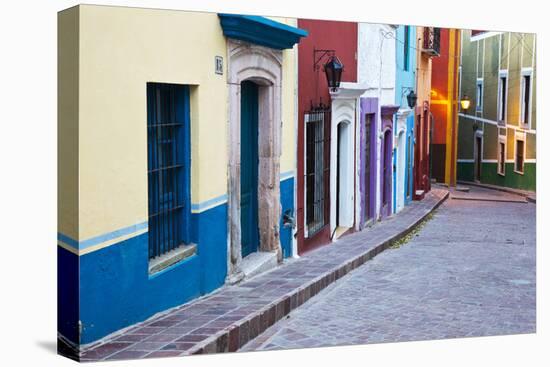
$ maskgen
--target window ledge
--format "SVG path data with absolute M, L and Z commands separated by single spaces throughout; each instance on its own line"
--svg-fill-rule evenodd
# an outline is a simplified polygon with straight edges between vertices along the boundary
M 524 175 L 524 172 L 522 171 L 514 170 L 515 173 L 520 175 Z
M 196 244 L 184 244 L 164 254 L 149 261 L 149 275 L 157 273 L 167 268 L 192 256 L 196 253 Z

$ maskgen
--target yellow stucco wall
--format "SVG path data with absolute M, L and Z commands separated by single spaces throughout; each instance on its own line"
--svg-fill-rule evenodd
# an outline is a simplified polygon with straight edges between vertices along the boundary
M 191 189 L 192 203 L 197 204 L 225 195 L 227 191 L 228 124 L 227 55 L 226 43 L 217 14 L 179 11 L 87 5 L 75 7 L 79 11 L 78 21 L 79 59 L 78 66 L 78 148 L 74 151 L 78 159 L 78 217 L 79 234 L 60 225 L 60 231 L 78 240 L 83 240 L 147 221 L 147 147 L 146 124 L 146 82 L 161 82 L 191 85 Z M 295 49 L 283 51 L 282 140 L 281 173 L 295 170 L 295 132 L 296 64 Z M 219 75 L 214 72 L 215 55 L 224 57 L 224 75 Z M 286 18 L 273 19 L 295 26 L 297 20 Z
M 78 238 L 79 201 L 78 192 L 78 111 L 79 87 L 78 77 L 79 65 L 79 7 L 74 7 L 63 11 L 58 14 L 58 153 L 58 231 L 72 238 Z
M 297 97 L 297 44 L 293 49 L 283 50 L 283 65 L 282 88 L 282 139 L 280 169 L 282 175 L 291 171 L 295 171 L 296 161 L 296 123 L 297 113 L 296 109 Z M 297 20 L 293 18 L 272 18 L 273 20 L 293 26 L 297 28 Z
M 191 94 L 192 188 L 192 202 L 198 202 L 224 194 L 226 190 L 226 163 L 227 159 L 226 138 L 227 105 L 226 75 L 217 75 L 214 71 L 215 55 L 226 56 L 226 43 L 216 14 L 85 5 L 80 7 L 80 159 L 80 238 L 84 239 L 131 225 L 147 221 L 147 152 L 146 119 L 146 82 L 162 82 L 193 85 Z M 209 167 L 200 171 L 198 167 Z

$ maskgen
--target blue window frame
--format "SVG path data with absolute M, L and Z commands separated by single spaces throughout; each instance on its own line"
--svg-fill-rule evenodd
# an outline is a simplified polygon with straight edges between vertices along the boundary
M 148 198 L 149 258 L 151 259 L 164 254 L 184 244 L 189 242 L 190 192 L 190 124 L 189 87 L 184 85 L 153 83 L 147 83 L 147 110 Z

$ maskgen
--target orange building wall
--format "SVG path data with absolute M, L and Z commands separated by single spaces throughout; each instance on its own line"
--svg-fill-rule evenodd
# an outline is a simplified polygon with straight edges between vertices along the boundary
M 460 31 L 453 29 L 441 29 L 440 46 L 440 56 L 432 59 L 431 98 L 431 111 L 434 118 L 434 124 L 432 134 L 432 177 L 436 178 L 438 182 L 444 182 L 450 185 L 456 185 L 456 140 L 458 117 L 458 68 L 460 61 Z

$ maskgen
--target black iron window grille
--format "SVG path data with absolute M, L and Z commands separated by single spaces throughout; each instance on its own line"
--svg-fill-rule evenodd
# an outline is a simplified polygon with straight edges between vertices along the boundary
M 440 56 L 440 28 L 434 27 L 424 27 L 423 40 L 423 46 L 422 51 L 432 56 Z
M 305 113 L 304 119 L 306 131 L 305 157 L 306 219 L 307 236 L 310 237 L 316 234 L 327 224 L 328 220 L 329 182 L 330 178 L 329 163 L 330 109 L 322 104 L 318 107 L 314 108 Z
M 189 126 L 189 92 L 187 86 L 170 84 L 147 83 L 147 101 L 148 191 L 149 258 L 152 259 L 173 250 L 186 242 L 188 238 L 187 232 L 189 212 L 189 146 L 186 141 L 188 137 L 187 130 Z

